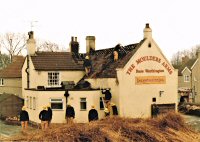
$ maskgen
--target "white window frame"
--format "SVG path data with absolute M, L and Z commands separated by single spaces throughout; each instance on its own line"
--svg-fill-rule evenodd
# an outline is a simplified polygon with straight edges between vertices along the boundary
M 80 110 L 82 111 L 86 111 L 87 109 L 87 98 L 83 97 L 81 98 L 80 99 Z M 82 103 L 85 103 L 85 108 L 82 108 Z
M 104 110 L 104 103 L 102 97 L 100 97 L 100 101 L 99 104 L 100 110 Z M 101 105 L 102 103 L 103 107 L 101 107 Z
M 4 79 L 2 78 L 0 78 L 0 86 L 4 86 Z
M 32 105 L 33 110 L 36 110 L 36 97 L 33 97 L 33 107 Z
M 47 80 L 49 88 L 50 87 L 60 87 L 60 72 L 56 71 L 51 71 L 53 72 L 48 72 L 47 77 L 49 78 Z M 55 74 L 58 74 L 57 79 L 55 79 Z M 51 78 L 50 76 L 51 73 Z M 52 84 L 51 82 L 52 79 Z
M 53 110 L 64 110 L 64 102 L 62 98 L 50 98 L 51 108 Z M 62 108 L 60 109 L 55 109 L 52 104 L 53 103 L 61 103 L 62 104 Z
M 26 96 L 26 107 L 29 108 L 29 98 L 30 97 Z
M 184 82 L 190 82 L 190 76 L 188 75 L 184 75 Z
M 28 104 L 30 104 L 29 108 L 32 109 L 32 96 L 30 96 L 30 103 Z

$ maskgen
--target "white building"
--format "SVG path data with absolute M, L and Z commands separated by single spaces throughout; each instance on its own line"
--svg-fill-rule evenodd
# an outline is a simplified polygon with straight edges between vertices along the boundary
M 85 72 L 82 64 L 85 54 L 79 54 L 78 51 L 79 46 L 76 38 L 73 38 L 70 44 L 71 48 L 71 52 L 35 52 L 35 41 L 33 37 L 33 32 L 29 33 L 28 47 L 29 53 L 24 63 L 22 71 L 22 82 L 23 94 L 25 98 L 25 104 L 28 108 L 30 120 L 39 123 L 39 118 L 38 116 L 43 106 L 51 103 L 53 111 L 52 123 L 61 123 L 65 122 L 65 112 L 67 103 L 72 105 L 75 110 L 75 122 L 88 122 L 88 113 L 92 105 L 94 105 L 99 114 L 99 118 L 104 118 L 104 111 L 101 99 L 102 96 L 101 89 L 109 88 L 112 94 L 112 98 L 111 102 L 115 103 L 118 107 L 119 115 L 123 117 L 151 117 L 152 108 L 152 104 L 156 103 L 160 108 L 160 112 L 164 112 L 170 109 L 177 110 L 177 100 L 178 76 L 177 72 L 165 57 L 152 37 L 152 30 L 147 23 L 144 32 L 144 39 L 138 43 L 129 45 L 122 47 L 118 50 L 119 59 L 117 61 L 113 61 L 113 52 L 115 48 L 112 48 L 100 50 L 95 50 L 95 37 L 89 36 L 85 39 L 87 40 L 86 45 L 88 53 L 92 62 L 92 73 L 87 77 L 85 76 Z M 68 85 L 61 87 L 61 82 Z M 66 92 L 68 92 L 69 97 L 65 97 Z

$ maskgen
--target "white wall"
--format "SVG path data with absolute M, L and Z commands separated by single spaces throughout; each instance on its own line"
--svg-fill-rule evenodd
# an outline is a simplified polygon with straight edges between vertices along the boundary
M 178 98 L 177 97 L 178 77 L 177 72 L 169 63 L 163 55 L 160 50 L 156 44 L 153 40 L 145 40 L 145 41 L 125 67 L 125 68 L 118 71 L 119 85 L 120 103 L 120 114 L 121 116 L 130 117 L 150 117 L 151 115 L 151 110 L 152 98 L 156 97 L 156 103 L 159 104 L 177 103 Z M 144 84 L 136 85 L 135 81 L 135 77 L 139 77 L 140 76 L 162 76 L 166 77 L 166 83 L 164 84 Z M 145 56 L 154 56 L 159 58 L 160 59 L 160 63 L 156 61 L 144 61 L 138 64 L 137 65 L 136 60 Z M 138 70 L 153 69 L 159 70 L 164 70 L 164 72 L 156 73 L 146 73 L 145 71 L 142 73 L 136 73 L 136 69 Z M 167 63 L 173 72 L 170 74 L 167 70 L 162 64 L 163 62 Z M 131 71 L 131 73 L 130 74 L 126 73 L 132 64 L 136 67 Z M 162 96 L 158 96 L 160 91 L 164 91 L 164 94 Z M 151 48 L 148 47 L 148 45 L 151 41 Z
M 43 86 L 48 87 L 48 71 L 37 71 L 35 70 L 32 62 L 30 58 L 29 63 L 29 67 L 30 75 L 29 73 L 30 79 L 30 88 L 37 88 L 37 86 Z M 60 75 L 60 84 L 61 82 L 62 81 L 74 81 L 76 84 L 84 75 L 84 71 L 59 71 Z M 23 66 L 22 71 L 22 89 L 27 88 L 27 72 L 26 74 L 25 70 L 27 66 L 27 59 L 26 59 Z M 22 91 L 22 94 L 24 94 L 24 91 Z
M 34 111 L 33 107 L 31 110 L 29 106 L 28 106 L 27 110 L 29 114 L 29 119 L 34 122 L 40 123 L 39 117 L 39 113 L 42 111 L 43 107 L 43 106 L 47 106 L 50 102 L 51 97 L 52 98 L 57 99 L 63 99 L 63 109 L 61 110 L 53 110 L 52 123 L 65 123 L 65 119 L 66 103 L 66 98 L 64 96 L 65 91 L 36 91 L 26 90 L 25 93 L 25 106 L 27 106 L 27 95 L 30 99 L 31 96 L 32 98 L 35 97 L 36 99 L 36 108 Z M 32 102 L 33 104 L 33 101 Z
M 101 110 L 100 107 L 100 103 L 101 91 L 99 90 L 92 90 L 88 91 L 89 90 L 85 91 L 69 91 L 70 97 L 69 95 L 68 102 L 69 104 L 74 107 L 75 113 L 75 122 L 82 123 L 88 122 L 88 114 L 90 110 L 92 105 L 94 105 L 96 110 L 98 111 L 99 119 L 103 118 L 104 116 L 104 110 Z M 86 110 L 80 110 L 80 98 L 86 98 L 87 105 Z

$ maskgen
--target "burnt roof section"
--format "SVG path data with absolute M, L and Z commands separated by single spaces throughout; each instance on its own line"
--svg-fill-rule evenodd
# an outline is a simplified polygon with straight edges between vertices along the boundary
M 14 56 L 13 58 L 13 62 L 10 64 L 5 68 L 1 70 L 0 71 L 0 77 L 7 78 L 21 78 L 22 76 L 22 71 L 21 73 L 22 68 L 25 58 L 22 56 Z
M 51 71 L 60 70 L 84 70 L 82 63 L 83 62 L 79 62 L 75 61 L 73 57 L 72 58 L 72 53 L 68 52 L 35 52 L 37 53 L 33 56 L 31 56 L 32 61 L 35 68 L 35 70 L 46 70 L 48 71 L 53 70 Z
M 182 72 L 185 68 L 186 66 L 191 72 L 191 67 L 193 66 L 197 59 L 198 58 L 193 58 L 195 59 L 191 59 L 184 64 L 183 64 L 179 66 L 174 66 L 174 68 L 178 69 L 178 76 L 182 76 Z
M 119 59 L 116 61 L 113 60 L 113 53 L 115 48 L 111 48 L 107 49 L 93 51 L 90 55 L 90 58 L 92 62 L 92 70 L 90 74 L 87 78 L 116 78 L 116 68 L 123 68 L 127 63 L 130 59 L 136 52 L 144 41 L 143 39 L 140 43 L 132 44 L 122 47 L 119 51 Z

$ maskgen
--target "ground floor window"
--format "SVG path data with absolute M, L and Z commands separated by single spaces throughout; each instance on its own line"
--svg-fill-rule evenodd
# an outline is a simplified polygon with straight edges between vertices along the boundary
M 33 110 L 37 109 L 36 108 L 36 99 L 37 98 L 33 97 Z
M 86 98 L 80 98 L 80 110 L 86 110 L 87 109 L 87 105 Z
M 100 97 L 100 109 L 103 110 L 104 109 L 104 105 L 102 97 Z
M 51 98 L 50 101 L 52 110 L 63 110 L 63 99 Z
M 0 78 L 0 86 L 4 86 L 4 82 L 3 78 Z
M 32 97 L 30 97 L 30 109 L 32 109 Z
M 29 108 L 29 97 L 27 95 L 26 100 L 26 107 Z

